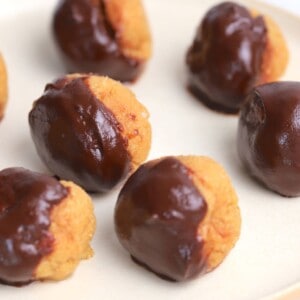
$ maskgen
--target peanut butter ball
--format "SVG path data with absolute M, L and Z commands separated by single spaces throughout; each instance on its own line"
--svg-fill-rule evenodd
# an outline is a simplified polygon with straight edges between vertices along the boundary
M 117 80 L 129 82 L 136 80 L 141 73 L 147 61 L 151 55 L 151 36 L 150 31 L 143 6 L 141 0 L 60 0 L 54 14 L 53 23 L 53 32 L 58 49 L 66 66 L 67 72 L 92 72 L 97 74 L 111 77 Z
M 250 93 L 241 109 L 239 121 L 237 140 L 237 145 L 240 158 L 250 173 L 267 187 L 272 190 L 284 196 L 300 196 L 300 131 L 299 122 L 300 100 L 300 82 L 275 82 L 256 87 Z
M 40 157 L 51 171 L 62 179 L 71 180 L 90 192 L 102 192 L 109 191 L 140 165 L 146 158 L 150 149 L 151 139 L 151 129 L 148 119 L 149 115 L 145 107 L 137 100 L 132 92 L 122 84 L 107 77 L 81 74 L 74 74 L 66 76 L 47 85 L 44 94 L 35 103 L 29 115 L 29 121 L 33 140 Z
M 239 236 L 241 219 L 236 194 L 227 175 L 221 166 L 210 158 L 198 156 L 179 156 L 175 157 L 166 157 L 148 162 L 142 165 L 128 180 L 121 191 L 115 209 L 115 229 L 120 242 L 137 263 L 141 264 L 161 277 L 176 281 L 183 281 L 212 270 L 220 264 L 235 244 Z
M 227 113 L 237 113 L 246 97 L 253 87 L 260 84 L 277 80 L 285 71 L 288 61 L 288 50 L 283 36 L 278 26 L 271 18 L 233 2 L 224 2 L 213 7 L 207 12 L 198 29 L 192 45 L 189 49 L 186 58 L 189 74 L 188 86 L 191 92 L 209 108 Z
M 60 181 L 50 176 L 34 172 L 21 168 L 9 168 L 0 171 L 0 282 L 12 285 L 21 285 L 40 280 L 61 280 L 71 275 L 81 260 L 91 257 L 93 253 L 90 243 L 95 230 L 95 220 L 92 202 L 89 196 L 78 186 L 71 182 Z

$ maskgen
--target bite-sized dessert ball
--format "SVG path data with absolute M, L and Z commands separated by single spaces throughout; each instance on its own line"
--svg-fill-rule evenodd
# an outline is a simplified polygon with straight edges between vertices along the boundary
M 166 157 L 148 162 L 141 166 L 128 180 L 121 191 L 115 209 L 115 229 L 120 242 L 128 251 L 136 262 L 164 278 L 176 281 L 182 281 L 194 277 L 198 274 L 210 271 L 220 264 L 239 238 L 241 219 L 237 201 L 237 197 L 229 179 L 223 168 L 210 158 L 197 156 L 179 156 L 177 157 Z
M 95 230 L 95 220 L 92 202 L 89 196 L 79 187 L 72 182 L 60 181 L 50 176 L 34 172 L 21 168 L 10 168 L 0 171 L 0 282 L 12 285 L 21 285 L 39 280 L 60 280 L 65 278 L 73 272 L 81 260 L 92 256 L 93 252 L 89 244 Z
M 300 151 L 300 113 L 300 82 L 276 82 L 259 86 L 253 89 L 246 99 L 245 103 L 241 109 L 238 130 L 237 143 L 239 155 L 242 161 L 250 173 L 270 189 L 284 196 L 300 196 L 300 159 L 299 155 Z
M 139 76 L 151 54 L 151 37 L 144 9 L 141 0 L 60 0 L 55 12 L 53 20 L 53 26 L 54 36 L 68 72 L 91 72 L 111 77 L 117 80 L 124 81 L 134 81 Z
M 0 120 L 3 118 L 5 109 L 7 102 L 8 91 L 7 82 L 7 75 L 5 63 L 0 53 Z
M 109 191 L 145 160 L 149 152 L 151 141 L 151 129 L 148 119 L 149 114 L 146 109 L 135 97 L 131 91 L 120 83 L 107 77 L 79 74 L 72 74 L 59 79 L 47 85 L 44 94 L 35 103 L 29 115 L 31 134 L 39 156 L 53 173 L 61 178 L 73 181 L 91 192 L 100 192 Z
M 215 6 L 208 11 L 198 29 L 194 41 L 187 54 L 186 60 L 189 71 L 189 80 L 188 84 L 191 92 L 210 108 L 227 113 L 237 113 L 246 96 L 254 86 L 264 83 L 274 81 L 282 75 L 287 65 L 288 59 L 288 52 L 286 44 L 282 34 L 276 23 L 269 17 L 260 15 L 256 12 L 250 10 L 243 6 L 230 2 L 225 2 Z

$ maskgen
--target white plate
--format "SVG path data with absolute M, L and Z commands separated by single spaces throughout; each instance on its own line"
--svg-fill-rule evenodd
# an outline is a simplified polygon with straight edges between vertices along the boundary
M 45 300 L 62 299 L 150 299 L 248 300 L 258 299 L 288 286 L 300 279 L 300 223 L 299 219 L 300 199 L 286 199 L 264 189 L 258 185 L 242 169 L 236 154 L 235 141 L 237 118 L 216 113 L 205 108 L 186 91 L 186 72 L 184 61 L 186 51 L 191 42 L 201 17 L 208 8 L 217 1 L 211 0 L 145 0 L 154 38 L 154 55 L 145 72 L 138 82 L 132 88 L 140 100 L 149 108 L 153 130 L 153 140 L 150 158 L 166 155 L 179 154 L 193 154 L 208 155 L 220 162 L 226 169 L 231 177 L 239 196 L 243 222 L 240 240 L 227 258 L 214 272 L 186 283 L 169 283 L 133 263 L 128 255 L 119 244 L 114 233 L 113 212 L 118 190 L 104 197 L 94 197 L 95 209 L 98 223 L 97 230 L 93 243 L 95 255 L 91 260 L 82 262 L 72 277 L 64 281 L 56 283 L 36 283 L 20 288 L 0 286 L 0 297 L 5 300 L 24 299 L 41 299 Z M 21 166 L 34 170 L 48 172 L 37 156 L 30 137 L 27 117 L 33 101 L 40 96 L 46 83 L 61 75 L 64 71 L 53 45 L 49 28 L 53 6 L 56 1 L 28 1 L 24 11 L 18 9 L 19 0 L 10 0 L 15 9 L 1 15 L 0 23 L 0 48 L 4 55 L 8 66 L 10 90 L 10 98 L 6 115 L 0 126 L 1 147 L 0 152 L 0 167 Z M 281 10 L 251 1 L 244 1 L 253 7 L 272 16 L 280 25 L 287 39 L 291 53 L 289 66 L 284 79 L 298 80 L 300 65 L 299 19 Z

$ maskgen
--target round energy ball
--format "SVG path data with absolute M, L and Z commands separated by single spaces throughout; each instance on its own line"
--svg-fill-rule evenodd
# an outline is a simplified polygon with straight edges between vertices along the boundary
M 300 100 L 300 82 L 276 82 L 259 86 L 253 89 L 246 99 L 245 103 L 241 109 L 238 128 L 237 141 L 238 152 L 241 160 L 251 174 L 270 189 L 284 196 L 300 196 L 300 160 L 299 156 L 300 148 L 300 131 L 299 122 Z
M 71 182 L 60 181 L 50 176 L 34 172 L 21 168 L 9 168 L 0 171 L 0 282 L 12 285 L 21 285 L 40 280 L 60 280 L 70 276 L 81 260 L 91 257 L 94 253 L 89 245 L 95 230 L 95 220 L 92 201 L 88 195 L 78 186 Z
M 149 115 L 145 107 L 137 100 L 132 92 L 122 84 L 107 77 L 81 74 L 73 74 L 61 78 L 46 86 L 44 94 L 34 104 L 29 116 L 29 122 L 34 143 L 39 156 L 51 171 L 62 179 L 71 180 L 91 192 L 102 192 L 109 191 L 140 165 L 146 158 L 150 149 L 151 139 L 151 129 L 148 119 Z
M 147 61 L 151 55 L 151 36 L 150 31 L 143 6 L 141 0 L 60 0 L 54 14 L 53 23 L 53 32 L 58 49 L 66 66 L 67 72 L 91 72 L 111 77 L 117 80 L 129 82 L 136 80 L 141 73 Z
M 246 96 L 251 90 L 256 85 L 277 80 L 284 72 L 288 62 L 288 50 L 283 36 L 277 24 L 269 17 L 260 14 L 234 2 L 224 2 L 211 8 L 204 17 L 197 31 L 193 42 L 187 53 L 186 60 L 189 72 L 188 86 L 190 91 L 209 108 L 227 113 L 237 113 Z
M 241 220 L 237 197 L 228 177 L 223 168 L 210 158 L 198 156 L 179 156 L 175 157 L 166 157 L 150 161 L 142 165 L 128 180 L 121 191 L 115 209 L 115 230 L 120 242 L 136 262 L 144 266 L 161 277 L 176 281 L 182 281 L 192 278 L 201 273 L 209 272 L 220 264 L 235 244 L 239 236 Z

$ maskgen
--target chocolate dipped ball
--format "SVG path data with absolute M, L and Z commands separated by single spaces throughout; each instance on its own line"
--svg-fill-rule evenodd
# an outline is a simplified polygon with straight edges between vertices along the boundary
M 119 195 L 115 210 L 115 229 L 119 240 L 135 261 L 163 278 L 178 281 L 183 281 L 194 277 L 198 274 L 210 271 L 220 264 L 239 238 L 241 221 L 236 194 L 227 175 L 221 166 L 208 157 L 192 156 L 179 156 L 177 157 L 166 157 L 148 162 L 141 166 L 127 181 Z
M 149 152 L 151 140 L 151 129 L 148 119 L 148 113 L 145 107 L 137 100 L 132 92 L 120 83 L 106 77 L 92 75 L 72 74 L 57 80 L 47 85 L 44 94 L 35 103 L 29 115 L 29 122 L 32 136 L 38 155 L 53 173 L 61 178 L 73 181 L 92 193 L 109 191 L 114 187 L 145 160 Z
M 5 109 L 7 102 L 8 93 L 7 80 L 7 75 L 5 63 L 0 53 L 0 120 L 3 118 Z
M 55 40 L 64 63 L 68 72 L 91 72 L 111 77 L 117 80 L 129 82 L 134 81 L 141 73 L 145 65 L 151 54 L 151 37 L 144 9 L 141 0 L 60 0 L 55 12 L 53 20 L 53 29 Z
M 239 156 L 250 173 L 267 187 L 272 190 L 284 196 L 300 196 L 300 131 L 299 122 L 300 100 L 300 82 L 276 82 L 259 86 L 252 90 L 241 109 L 238 129 L 237 142 Z
M 227 113 L 237 113 L 246 96 L 254 86 L 276 80 L 284 73 L 288 60 L 288 52 L 284 38 L 276 23 L 270 18 L 259 14 L 233 2 L 224 2 L 213 7 L 207 12 L 198 29 L 192 45 L 189 49 L 186 58 L 189 74 L 188 86 L 190 91 L 209 108 Z
M 93 207 L 90 197 L 79 187 L 72 182 L 60 181 L 52 177 L 34 172 L 21 168 L 10 168 L 0 171 L 0 283 L 12 285 L 21 285 L 40 280 L 62 280 L 71 274 L 82 259 L 86 259 L 92 256 L 93 252 L 89 244 L 95 230 L 95 218 L 93 212 Z

